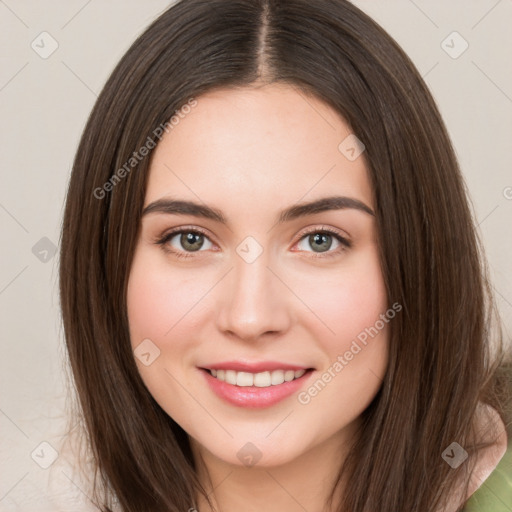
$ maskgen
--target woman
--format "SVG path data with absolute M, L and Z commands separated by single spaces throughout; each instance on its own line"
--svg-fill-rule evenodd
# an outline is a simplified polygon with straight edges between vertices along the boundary
M 446 130 L 431 96 L 411 62 L 387 34 L 359 10 L 346 1 L 213 1 L 183 0 L 164 12 L 129 49 L 104 87 L 83 134 L 70 182 L 62 231 L 61 294 L 66 342 L 97 477 L 96 500 L 102 510 L 148 511 L 225 510 L 444 511 L 458 511 L 504 456 L 510 424 L 510 365 L 503 348 L 463 182 Z

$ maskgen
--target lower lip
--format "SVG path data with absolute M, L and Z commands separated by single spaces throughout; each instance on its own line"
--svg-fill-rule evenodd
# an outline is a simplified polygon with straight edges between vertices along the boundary
M 298 391 L 305 383 L 313 371 L 308 369 L 305 374 L 299 378 L 278 385 L 274 385 L 267 387 L 261 387 L 251 386 L 243 387 L 229 384 L 212 376 L 208 370 L 200 369 L 205 376 L 208 384 L 215 394 L 229 403 L 236 406 L 257 409 L 269 407 L 283 400 Z

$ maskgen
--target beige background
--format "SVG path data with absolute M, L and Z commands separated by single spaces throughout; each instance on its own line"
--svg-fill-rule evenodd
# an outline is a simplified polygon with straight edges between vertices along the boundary
M 58 448 L 62 425 L 65 390 L 62 336 L 58 306 L 57 279 L 58 260 L 51 250 L 58 242 L 65 191 L 75 149 L 87 116 L 111 69 L 136 37 L 168 5 L 168 1 L 76 0 L 69 1 L 0 0 L 0 36 L 1 50 L 0 87 L 2 159 L 1 166 L 0 220 L 2 241 L 2 264 L 0 269 L 1 383 L 0 408 L 0 511 L 74 510 L 69 504 L 60 508 L 50 505 L 46 485 L 50 471 L 39 466 L 52 462 L 52 447 Z M 510 65 L 512 0 L 429 0 L 362 0 L 354 2 L 388 30 L 410 55 L 433 92 L 447 124 L 463 168 L 487 252 L 498 301 L 508 333 L 512 333 L 512 69 Z M 80 481 L 57 466 L 62 456 L 50 468 L 61 476 L 60 490 L 84 499 Z M 44 60 L 31 46 L 33 40 L 39 52 L 51 50 L 52 37 L 58 44 L 56 51 Z M 466 41 L 470 46 L 457 58 L 450 57 L 463 49 Z M 38 36 L 45 30 L 51 36 Z M 456 30 L 462 37 L 451 35 Z

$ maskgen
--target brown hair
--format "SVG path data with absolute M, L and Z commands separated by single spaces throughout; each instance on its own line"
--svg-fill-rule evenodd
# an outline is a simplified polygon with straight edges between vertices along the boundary
M 349 479 L 340 509 L 355 512 L 433 511 L 452 493 L 458 481 L 468 482 L 472 465 L 464 464 L 454 471 L 440 455 L 455 440 L 472 456 L 481 447 L 474 419 L 479 402 L 491 405 L 510 427 L 510 361 L 505 361 L 501 330 L 494 321 L 495 308 L 462 177 L 447 132 L 432 97 L 410 60 L 388 34 L 360 10 L 343 0 L 181 0 L 161 15 L 131 46 L 108 79 L 89 118 L 77 150 L 67 196 L 61 239 L 60 290 L 65 337 L 80 407 L 97 475 L 97 500 L 103 511 L 111 510 L 113 494 L 126 512 L 186 511 L 194 504 L 201 489 L 186 433 L 158 405 L 141 381 L 131 349 L 126 306 L 127 282 L 139 230 L 151 157 L 144 158 L 100 198 L 98 193 L 112 177 L 185 102 L 215 88 L 246 87 L 258 81 L 287 83 L 319 98 L 340 113 L 366 147 L 365 156 L 374 193 L 381 265 L 390 304 L 397 301 L 404 309 L 390 325 L 390 360 L 381 389 L 363 415 L 363 428 L 342 469 Z

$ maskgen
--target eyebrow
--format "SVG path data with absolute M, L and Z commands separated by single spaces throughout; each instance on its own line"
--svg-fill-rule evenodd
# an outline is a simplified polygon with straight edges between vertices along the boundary
M 371 208 L 361 201 L 354 198 L 342 196 L 331 196 L 309 202 L 296 204 L 282 211 L 277 222 L 279 224 L 310 215 L 331 210 L 354 209 L 365 213 L 372 216 L 376 216 L 374 212 Z M 227 219 L 220 210 L 207 205 L 185 200 L 178 200 L 166 198 L 162 198 L 151 203 L 143 209 L 142 217 L 151 213 L 156 213 L 189 215 L 213 220 L 223 224 L 228 224 Z

